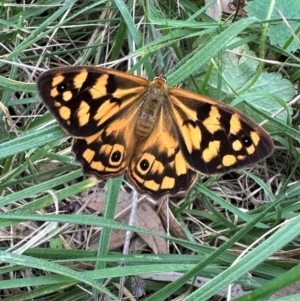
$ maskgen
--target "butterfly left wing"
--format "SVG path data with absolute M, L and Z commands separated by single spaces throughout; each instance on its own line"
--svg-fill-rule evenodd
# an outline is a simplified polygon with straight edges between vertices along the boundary
M 127 112 L 131 114 L 129 116 L 128 114 L 113 121 L 100 131 L 93 135 L 85 138 L 74 138 L 72 148 L 73 152 L 75 153 L 76 159 L 81 165 L 85 173 L 89 175 L 93 175 L 99 179 L 104 179 L 112 177 L 116 177 L 124 173 L 127 164 L 131 157 L 136 145 L 136 141 L 134 131 L 134 126 L 132 126 L 136 121 L 137 115 Z
M 138 96 L 145 90 L 149 83 L 146 79 L 115 70 L 89 66 L 73 67 L 56 68 L 42 74 L 38 79 L 37 86 L 43 101 L 65 131 L 74 138 L 72 148 L 73 152 L 87 174 L 92 174 L 100 179 L 117 176 L 123 173 L 135 147 L 136 141 L 134 131 L 134 125 L 138 116 L 137 112 L 142 103 Z
M 112 121 L 118 119 L 124 115 L 124 111 L 130 111 L 133 104 L 139 94 L 143 92 L 150 82 L 144 78 L 132 75 L 115 70 L 105 68 L 89 66 L 83 66 L 81 67 L 68 67 L 56 68 L 43 73 L 38 79 L 37 86 L 40 95 L 43 101 L 49 110 L 55 117 L 63 129 L 70 135 L 74 137 L 88 137 L 93 135 L 101 130 Z

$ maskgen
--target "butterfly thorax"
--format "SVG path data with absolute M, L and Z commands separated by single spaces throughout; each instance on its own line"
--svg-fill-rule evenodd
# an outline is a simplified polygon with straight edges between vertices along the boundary
M 137 120 L 135 128 L 135 133 L 137 136 L 138 140 L 143 140 L 147 138 L 152 132 L 154 127 L 157 122 L 162 110 L 162 106 L 167 105 L 168 101 L 168 88 L 165 79 L 161 75 L 153 80 L 145 90 L 140 96 L 141 103 L 142 103 Z

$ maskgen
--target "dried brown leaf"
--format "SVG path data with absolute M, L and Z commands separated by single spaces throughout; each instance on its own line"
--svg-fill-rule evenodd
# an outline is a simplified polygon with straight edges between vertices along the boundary
M 155 211 L 147 201 L 144 200 L 138 203 L 133 225 L 137 227 L 145 229 L 150 231 L 157 232 L 164 234 L 166 233 L 164 229 L 163 225 L 158 215 Z M 116 220 L 123 223 L 128 224 L 132 202 L 131 199 L 131 195 L 124 191 L 121 191 L 120 193 L 118 202 L 116 210 Z M 168 245 L 166 240 L 159 237 L 150 236 L 137 233 L 150 248 L 157 254 L 164 254 L 168 253 Z M 89 201 L 87 207 L 101 213 L 104 211 L 105 201 L 105 192 L 100 191 L 95 193 L 92 200 L 90 195 L 82 198 L 82 203 Z M 116 249 L 121 247 L 124 243 L 125 237 L 126 232 L 122 230 L 113 230 L 112 232 L 110 244 L 110 250 Z

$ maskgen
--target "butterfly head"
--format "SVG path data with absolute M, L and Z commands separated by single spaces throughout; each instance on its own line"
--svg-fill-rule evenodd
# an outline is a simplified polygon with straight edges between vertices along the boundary
M 164 75 L 162 71 L 161 73 L 156 76 L 155 75 L 154 82 L 159 83 L 161 83 L 161 85 L 166 85 L 167 79 Z
M 169 89 L 166 83 L 166 79 L 163 75 L 162 73 L 160 74 L 154 78 L 154 80 L 150 83 L 148 93 L 150 95 L 157 95 L 154 97 L 158 98 L 157 97 L 163 101 L 165 101 L 166 97 L 168 98 L 168 91 Z

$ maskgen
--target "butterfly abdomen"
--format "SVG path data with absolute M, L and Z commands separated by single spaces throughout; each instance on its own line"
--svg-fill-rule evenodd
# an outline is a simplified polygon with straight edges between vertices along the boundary
M 153 129 L 158 121 L 160 114 L 161 114 L 162 106 L 166 106 L 168 103 L 168 90 L 164 80 L 160 78 L 157 78 L 148 86 L 140 97 L 142 103 L 137 120 L 135 128 L 135 133 L 139 141 L 146 139 L 153 131 Z

